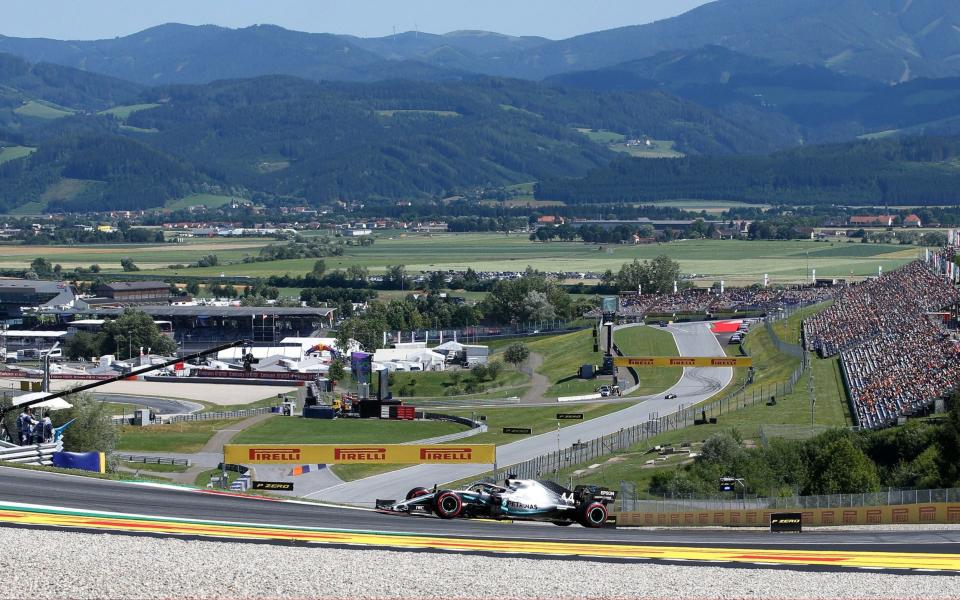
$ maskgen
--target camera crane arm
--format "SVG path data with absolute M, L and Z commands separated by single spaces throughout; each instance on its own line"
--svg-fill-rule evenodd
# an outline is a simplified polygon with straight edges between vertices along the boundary
M 7 413 L 15 409 L 23 409 L 49 400 L 63 397 L 72 394 L 80 393 L 95 388 L 142 374 L 154 371 L 183 362 L 207 356 L 225 350 L 241 346 L 247 346 L 251 345 L 249 341 L 240 340 L 214 347 L 182 357 L 170 360 L 158 365 L 152 365 L 104 380 L 100 380 L 58 392 L 48 394 L 17 405 L 0 409 L 0 423 Z

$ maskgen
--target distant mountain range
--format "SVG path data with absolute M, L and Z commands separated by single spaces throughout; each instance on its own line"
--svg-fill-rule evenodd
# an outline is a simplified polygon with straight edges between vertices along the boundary
M 65 67 L 31 64 L 10 55 L 0 55 L 0 210 L 28 205 L 47 210 L 86 211 L 107 205 L 127 209 L 157 207 L 195 191 L 238 190 L 316 204 L 342 199 L 436 198 L 474 187 L 498 187 L 562 175 L 582 175 L 615 157 L 606 139 L 612 133 L 671 141 L 677 152 L 699 154 L 766 153 L 792 144 L 796 133 L 774 119 L 727 117 L 660 91 L 611 93 L 553 87 L 536 82 L 477 76 L 461 81 L 319 82 L 283 75 L 220 81 L 202 85 L 143 86 Z
M 147 84 L 191 83 L 283 73 L 307 78 L 358 81 L 398 78 L 437 80 L 456 78 L 472 73 L 534 79 L 576 71 L 595 70 L 673 50 L 689 50 L 714 45 L 778 63 L 820 66 L 844 74 L 890 84 L 920 77 L 960 76 L 960 4 L 954 0 L 716 0 L 679 16 L 649 24 L 597 32 L 560 41 L 465 30 L 442 35 L 409 32 L 378 39 L 320 33 L 301 33 L 266 24 L 235 30 L 212 26 L 161 25 L 126 37 L 93 41 L 65 41 L 0 37 L 0 52 L 15 54 L 33 62 L 50 62 Z

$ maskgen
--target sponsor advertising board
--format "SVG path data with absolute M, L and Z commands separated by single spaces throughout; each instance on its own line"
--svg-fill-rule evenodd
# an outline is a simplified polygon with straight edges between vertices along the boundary
M 583 413 L 558 413 L 556 418 L 559 420 L 583 420 L 584 416 Z
M 277 491 L 293 491 L 295 485 L 291 482 L 281 482 L 259 481 L 254 481 L 252 484 L 252 490 Z
M 225 462 L 236 464 L 382 464 L 492 464 L 496 462 L 496 446 L 491 444 L 470 445 L 460 444 L 410 445 L 390 444 L 332 444 L 320 445 L 298 444 L 278 444 L 274 445 L 224 445 Z
M 505 434 L 520 434 L 527 435 L 532 434 L 532 428 L 526 428 L 506 427 L 501 430 Z
M 770 531 L 776 533 L 788 532 L 789 533 L 798 533 L 802 531 L 802 513 L 774 513 L 770 515 Z
M 613 357 L 614 365 L 618 367 L 632 367 L 637 368 L 654 367 L 752 367 L 752 357 Z
M 279 380 L 302 381 L 315 381 L 316 375 L 311 373 L 281 372 L 232 371 L 208 369 L 201 369 L 197 371 L 197 376 L 210 378 L 247 379 L 264 379 Z

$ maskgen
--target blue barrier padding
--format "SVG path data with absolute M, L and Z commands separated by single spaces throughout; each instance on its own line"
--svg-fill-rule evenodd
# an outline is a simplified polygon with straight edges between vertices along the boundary
M 105 454 L 101 452 L 75 453 L 68 452 L 56 452 L 52 454 L 53 466 L 63 468 L 84 470 L 101 473 L 105 473 Z

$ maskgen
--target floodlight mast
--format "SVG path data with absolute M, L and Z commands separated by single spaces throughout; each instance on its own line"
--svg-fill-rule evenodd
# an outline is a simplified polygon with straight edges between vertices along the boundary
M 152 365 L 110 378 L 89 383 L 41 397 L 21 404 L 0 409 L 0 421 L 2 421 L 5 415 L 15 408 L 22 409 L 54 399 L 82 392 L 139 375 L 198 358 L 202 358 L 209 355 L 240 346 L 251 346 L 252 342 L 245 340 L 239 340 L 204 350 L 155 365 Z

